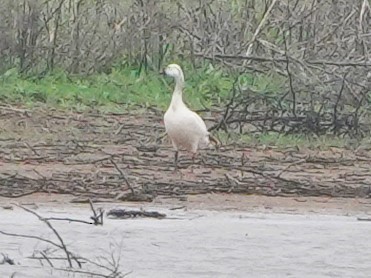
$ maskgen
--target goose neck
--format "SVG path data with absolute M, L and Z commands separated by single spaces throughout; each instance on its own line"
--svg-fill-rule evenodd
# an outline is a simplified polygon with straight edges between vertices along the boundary
M 173 91 L 179 91 L 181 93 L 184 87 L 184 79 L 183 75 L 181 75 L 175 78 L 175 90 Z
M 183 104 L 182 95 L 183 90 L 184 86 L 184 79 L 180 78 L 176 78 L 175 81 L 176 83 L 172 98 L 172 105 L 173 109 L 175 109 Z

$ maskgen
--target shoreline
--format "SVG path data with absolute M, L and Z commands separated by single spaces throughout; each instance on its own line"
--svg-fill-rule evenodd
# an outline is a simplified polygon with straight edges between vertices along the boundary
M 156 198 L 151 202 L 133 202 L 111 201 L 93 202 L 96 207 L 102 207 L 106 208 L 121 207 L 136 210 L 144 209 L 145 210 L 161 209 L 172 210 L 188 210 L 192 211 L 201 210 L 220 212 L 239 212 L 271 214 L 299 214 L 303 215 L 308 214 L 331 215 L 354 216 L 367 216 L 371 217 L 371 199 L 357 198 L 312 197 L 276 197 L 236 194 L 203 194 L 201 195 L 193 195 L 187 196 L 186 200 L 181 200 L 164 196 L 160 196 Z M 10 198 L 0 197 L 0 209 L 8 209 L 15 204 L 25 205 L 35 209 L 42 207 L 64 208 L 69 207 L 89 207 L 89 203 L 75 203 L 73 195 L 36 193 L 27 196 L 16 198 Z

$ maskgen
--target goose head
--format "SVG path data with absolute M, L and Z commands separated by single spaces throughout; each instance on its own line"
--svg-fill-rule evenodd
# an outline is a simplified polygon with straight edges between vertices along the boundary
M 164 73 L 168 76 L 174 78 L 177 84 L 182 85 L 184 82 L 184 77 L 183 72 L 180 66 L 176 64 L 170 64 L 164 69 Z

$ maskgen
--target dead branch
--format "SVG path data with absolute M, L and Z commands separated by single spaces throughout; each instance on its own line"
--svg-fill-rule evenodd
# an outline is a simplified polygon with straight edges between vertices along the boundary
M 133 188 L 126 177 L 124 173 L 117 165 L 112 158 L 111 160 L 110 158 L 110 161 L 114 166 L 116 170 L 120 173 L 120 177 L 123 178 L 126 184 L 131 191 L 132 195 L 133 194 L 134 196 L 135 192 Z
M 48 220 L 42 217 L 37 213 L 23 206 L 16 204 L 12 204 L 34 215 L 41 221 L 46 224 L 49 228 L 55 235 L 58 239 L 60 243 L 60 245 L 54 244 L 52 244 L 60 248 L 65 252 L 66 256 L 68 262 L 70 267 L 72 267 L 72 263 L 71 256 L 73 260 L 74 258 L 71 252 L 69 252 L 62 238 L 57 231 L 51 224 Z M 81 268 L 81 265 L 79 261 L 75 259 L 76 261 L 79 265 Z M 51 242 L 50 240 L 49 243 Z
M 60 221 L 73 222 L 87 224 L 93 224 L 98 225 L 93 222 L 90 222 L 82 220 L 69 218 L 65 217 L 67 218 L 52 217 L 43 218 L 46 219 L 44 220 L 53 221 Z
M 89 201 L 90 207 L 93 212 L 93 216 L 90 218 L 94 221 L 94 225 L 103 225 L 103 217 L 104 211 L 101 209 L 99 209 L 99 213 L 98 214 L 94 208 L 92 200 L 89 197 Z
M 360 221 L 370 222 L 371 220 L 371 218 L 366 218 L 358 217 L 357 220 Z
M 136 211 L 130 210 L 130 211 L 123 209 L 113 209 L 108 212 L 107 211 L 107 216 L 111 217 L 109 218 L 122 219 L 132 218 L 141 217 L 148 217 L 153 218 L 162 219 L 166 217 L 166 214 L 161 213 L 154 211 Z
M 0 230 L 0 233 L 4 235 L 16 237 L 27 238 L 34 239 L 48 243 L 52 245 L 61 249 L 64 247 L 50 240 L 46 239 L 42 237 L 30 235 L 23 234 L 11 233 L 5 232 Z
M 267 19 L 277 0 L 272 0 L 272 1 L 269 7 L 265 12 L 263 17 L 255 31 L 249 44 L 246 53 L 246 57 L 249 57 L 252 51 L 252 46 L 261 30 Z

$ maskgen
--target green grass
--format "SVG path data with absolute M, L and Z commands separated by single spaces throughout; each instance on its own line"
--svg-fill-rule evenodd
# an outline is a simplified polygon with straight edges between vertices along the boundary
M 88 109 L 92 107 L 105 111 L 125 110 L 138 105 L 145 107 L 154 106 L 164 110 L 170 102 L 174 84 L 171 79 L 165 78 L 156 72 L 141 73 L 138 77 L 138 69 L 129 67 L 119 70 L 113 69 L 110 74 L 97 74 L 86 77 L 68 77 L 64 72 L 55 72 L 42 78 L 23 78 L 14 70 L 10 70 L 0 77 L 0 98 L 2 102 L 19 103 L 28 106 L 44 103 L 52 107 L 81 110 Z M 228 95 L 233 83 L 233 77 L 209 66 L 195 70 L 185 66 L 186 86 L 184 94 L 185 101 L 194 109 L 199 109 L 222 103 Z
M 92 107 L 107 112 L 125 110 L 138 106 L 145 107 L 153 106 L 164 110 L 169 105 L 174 85 L 172 79 L 164 77 L 155 71 L 138 74 L 138 68 L 128 66 L 118 69 L 114 68 L 110 74 L 103 73 L 85 77 L 69 76 L 60 70 L 41 78 L 31 77 L 25 78 L 19 75 L 16 69 L 12 69 L 0 76 L 0 98 L 1 102 L 16 103 L 28 106 L 32 106 L 42 103 L 48 106 L 82 111 Z M 185 74 L 186 86 L 184 93 L 184 99 L 191 108 L 196 110 L 216 106 L 222 106 L 227 100 L 236 77 L 233 73 L 229 73 L 213 66 L 209 63 L 195 70 L 189 65 L 182 65 Z M 259 93 L 278 94 L 284 81 L 279 76 L 268 74 L 256 74 L 254 75 L 246 74 L 239 77 L 239 82 L 242 87 L 248 87 Z

